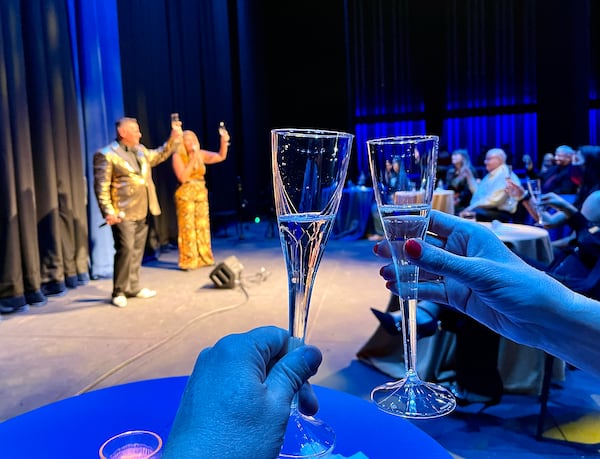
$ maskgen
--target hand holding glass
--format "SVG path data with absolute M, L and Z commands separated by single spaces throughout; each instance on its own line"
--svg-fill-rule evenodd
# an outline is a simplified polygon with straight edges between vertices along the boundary
M 404 242 L 411 238 L 423 239 L 428 225 L 436 173 L 437 154 L 439 140 L 437 136 L 400 136 L 367 141 L 369 160 L 377 206 L 386 238 L 392 250 L 392 259 L 395 267 L 401 307 L 406 375 L 403 379 L 376 387 L 371 394 L 373 401 L 384 411 L 401 417 L 426 419 L 448 414 L 455 408 L 456 402 L 451 392 L 440 386 L 420 380 L 416 370 L 416 315 L 419 268 L 409 263 L 404 254 Z M 395 179 L 390 182 L 385 163 L 395 163 L 399 166 Z
M 299 129 L 278 129 L 272 131 L 272 160 L 274 193 L 280 240 L 288 272 L 290 348 L 295 348 L 304 342 L 311 295 L 314 281 L 338 209 L 342 194 L 350 156 L 353 135 L 341 132 Z M 297 395 L 292 404 L 290 417 L 280 457 L 321 457 L 333 450 L 335 443 L 335 434 L 329 426 L 318 419 L 304 415 L 298 410 Z

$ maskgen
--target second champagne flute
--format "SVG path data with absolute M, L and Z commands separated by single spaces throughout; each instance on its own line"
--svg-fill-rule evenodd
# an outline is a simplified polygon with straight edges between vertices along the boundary
M 540 204 L 541 188 L 541 179 L 527 179 L 527 186 L 531 196 L 533 199 L 536 212 L 538 217 L 536 223 L 537 226 L 543 226 L 543 215 L 544 207 Z
M 272 160 L 274 193 L 280 240 L 286 264 L 288 277 L 290 350 L 296 348 L 304 342 L 312 289 L 319 265 L 340 203 L 350 156 L 353 135 L 341 132 L 303 129 L 278 129 L 272 131 Z M 321 420 L 302 414 L 298 409 L 297 394 L 291 406 L 290 418 L 280 456 L 288 458 L 310 458 L 323 457 L 333 450 L 335 443 L 335 432 Z
M 372 399 L 382 411 L 402 417 L 426 419 L 446 415 L 456 407 L 456 401 L 451 392 L 444 387 L 421 380 L 416 371 L 416 316 L 419 268 L 408 261 L 404 252 L 404 243 L 411 238 L 423 239 L 428 226 L 436 172 L 438 144 L 438 136 L 400 136 L 368 140 L 367 146 L 376 202 L 386 238 L 391 248 L 401 306 L 406 374 L 403 379 L 376 387 L 371 394 Z M 391 172 L 387 164 L 397 164 Z

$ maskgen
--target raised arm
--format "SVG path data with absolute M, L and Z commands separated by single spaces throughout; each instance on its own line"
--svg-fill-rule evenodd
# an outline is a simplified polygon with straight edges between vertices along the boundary
M 218 152 L 213 152 L 205 150 L 201 150 L 203 155 L 203 159 L 205 164 L 213 164 L 221 162 L 226 159 L 230 142 L 230 136 L 228 132 L 225 127 L 221 127 L 220 130 L 221 133 L 220 138 L 220 147 Z
M 600 338 L 600 302 L 574 292 L 546 274 L 528 265 L 513 253 L 488 229 L 477 223 L 470 222 L 432 210 L 430 231 L 435 234 L 426 241 L 409 240 L 405 245 L 406 256 L 415 264 L 427 271 L 443 276 L 443 280 L 439 282 L 427 282 L 420 284 L 419 297 L 451 306 L 471 316 L 495 331 L 517 342 L 542 349 L 579 367 L 600 376 L 600 347 L 597 343 Z M 393 291 L 398 292 L 392 264 L 382 267 L 381 274 L 387 281 L 387 287 Z M 376 245 L 376 254 L 389 257 L 389 250 L 384 242 Z

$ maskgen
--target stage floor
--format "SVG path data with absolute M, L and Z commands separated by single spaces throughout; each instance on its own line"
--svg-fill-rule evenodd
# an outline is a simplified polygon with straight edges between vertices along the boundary
M 287 328 L 287 282 L 283 258 L 278 238 L 271 237 L 270 228 L 253 224 L 244 225 L 243 240 L 230 228 L 227 237 L 213 237 L 213 247 L 217 263 L 233 255 L 243 264 L 240 285 L 232 289 L 216 289 L 209 277 L 213 267 L 183 273 L 177 267 L 177 251 L 166 253 L 142 267 L 142 284 L 158 291 L 157 297 L 146 300 L 131 299 L 127 308 L 119 309 L 109 304 L 112 279 L 93 280 L 87 285 L 71 290 L 63 297 L 51 298 L 46 306 L 18 314 L 4 315 L 0 325 L 0 421 L 49 403 L 94 389 L 145 379 L 189 374 L 200 349 L 211 345 L 222 336 L 269 324 Z M 314 289 L 306 341 L 323 349 L 323 364 L 312 382 L 368 399 L 371 388 L 390 379 L 358 361 L 355 354 L 376 329 L 378 323 L 368 308 L 385 309 L 388 293 L 378 272 L 383 262 L 372 253 L 373 243 L 363 239 L 355 241 L 331 240 L 326 248 Z M 574 371 L 568 374 L 565 386 L 573 385 L 572 389 L 554 389 L 551 396 L 549 421 L 560 423 L 586 418 L 588 423 L 570 434 L 560 431 L 561 439 L 566 436 L 576 442 L 534 442 L 538 405 L 536 397 L 507 395 L 499 405 L 478 413 L 474 406 L 462 409 L 443 419 L 415 422 L 457 457 L 563 457 L 575 454 L 582 458 L 599 450 L 584 443 L 598 444 L 592 433 L 600 431 L 600 409 L 597 404 L 600 383 L 582 372 Z M 588 432 L 591 415 L 593 428 Z

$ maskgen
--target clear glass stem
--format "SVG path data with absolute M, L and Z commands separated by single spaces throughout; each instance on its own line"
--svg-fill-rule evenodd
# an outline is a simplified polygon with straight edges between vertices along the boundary
M 401 261 L 401 269 L 398 278 L 399 292 L 400 296 L 399 301 L 401 309 L 402 319 L 402 331 L 404 339 L 404 349 L 406 376 L 408 378 L 418 378 L 416 370 L 417 350 L 417 331 L 416 316 L 418 285 L 418 266 L 408 265 L 406 261 Z
M 288 350 L 291 351 L 299 347 L 304 344 L 310 303 L 310 298 L 312 291 L 313 276 L 302 272 L 302 267 L 306 265 L 300 262 L 301 254 L 296 253 L 297 259 L 291 259 L 291 271 L 289 274 L 289 298 L 288 302 L 289 306 L 289 325 L 290 339 L 288 345 Z M 291 409 L 292 412 L 298 409 L 298 394 L 296 394 L 292 400 Z M 304 252 L 300 247 L 299 252 Z
M 416 309 L 417 300 L 400 298 L 400 303 L 402 311 L 402 322 L 404 341 L 404 350 L 405 360 L 406 378 L 412 378 L 417 376 L 416 370 L 417 342 Z M 407 328 L 404 324 L 408 324 Z

